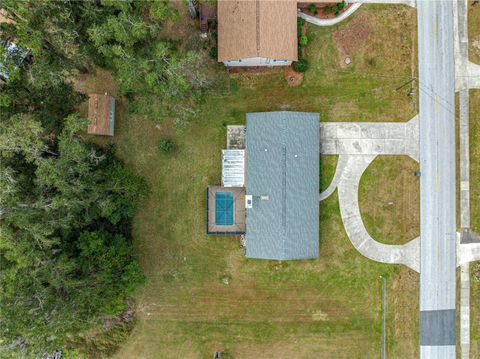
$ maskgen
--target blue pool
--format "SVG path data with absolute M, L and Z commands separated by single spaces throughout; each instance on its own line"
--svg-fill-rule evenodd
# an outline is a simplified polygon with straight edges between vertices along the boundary
M 217 192 L 215 195 L 215 221 L 216 225 L 221 225 L 228 226 L 234 224 L 234 197 L 232 192 Z

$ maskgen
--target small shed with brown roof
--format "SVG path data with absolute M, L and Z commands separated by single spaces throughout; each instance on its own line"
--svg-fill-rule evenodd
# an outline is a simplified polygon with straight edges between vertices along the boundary
M 88 117 L 90 121 L 87 130 L 88 134 L 112 136 L 114 135 L 115 109 L 115 100 L 113 97 L 106 94 L 92 94 L 89 96 L 88 113 Z
M 264 66 L 287 65 L 298 59 L 297 44 L 297 0 L 218 0 L 217 5 L 218 31 L 218 61 L 223 62 L 228 66 Z

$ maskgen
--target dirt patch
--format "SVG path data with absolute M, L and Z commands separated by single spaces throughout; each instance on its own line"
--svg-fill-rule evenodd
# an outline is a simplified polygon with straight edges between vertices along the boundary
M 290 66 L 286 68 L 285 73 L 285 78 L 289 86 L 293 86 L 293 87 L 301 85 L 303 78 L 304 74 L 295 71 L 292 66 Z
M 97 93 L 100 94 L 106 93 L 114 97 L 118 97 L 118 89 L 113 78 L 109 72 L 103 69 L 97 68 L 90 72 L 92 73 L 81 74 L 73 80 L 74 88 L 78 91 L 87 94 Z
M 6 10 L 4 9 L 0 9 L 0 23 L 12 24 L 16 22 L 13 19 L 9 18 Z
M 368 38 L 371 32 L 369 26 L 369 18 L 366 14 L 356 18 L 352 21 L 346 26 L 334 32 L 332 36 L 336 44 L 339 51 L 345 55 L 350 54 L 357 48 L 362 46 Z
M 474 55 L 475 56 L 479 58 L 480 58 L 480 35 L 475 36 L 477 37 L 472 38 L 471 43 L 471 49 Z
M 479 27 L 480 21 L 480 4 L 476 4 L 475 6 L 468 6 L 468 25 L 469 47 L 469 56 L 470 60 L 476 63 L 480 64 L 480 25 Z

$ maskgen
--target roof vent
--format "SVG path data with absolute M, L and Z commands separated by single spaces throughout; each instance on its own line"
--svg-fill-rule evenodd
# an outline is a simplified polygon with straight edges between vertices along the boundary
M 251 195 L 246 195 L 245 198 L 245 206 L 248 210 L 248 208 L 252 208 L 253 204 L 253 196 Z

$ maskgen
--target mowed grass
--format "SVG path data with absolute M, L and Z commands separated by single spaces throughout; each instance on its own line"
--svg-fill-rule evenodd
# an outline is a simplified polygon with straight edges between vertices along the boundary
M 221 123 L 207 127 L 194 124 L 178 139 L 178 151 L 170 157 L 157 154 L 158 141 L 168 126 L 161 130 L 142 122 L 120 121 L 117 139 L 119 155 L 138 171 L 146 174 L 152 192 L 136 219 L 134 229 L 135 245 L 148 281 L 146 287 L 139 290 L 136 297 L 138 322 L 130 338 L 117 354 L 117 358 L 168 358 L 173 357 L 206 358 L 216 350 L 224 350 L 238 358 L 254 356 L 284 358 L 313 357 L 322 355 L 326 357 L 349 358 L 359 353 L 366 358 L 375 357 L 380 349 L 380 273 L 389 277 L 389 350 L 406 358 L 416 354 L 416 312 L 418 276 L 407 269 L 372 262 L 361 256 L 351 245 L 343 230 L 336 194 L 321 204 L 321 258 L 317 260 L 288 262 L 247 260 L 237 238 L 204 235 L 205 211 L 204 190 L 207 183 L 219 183 L 220 150 L 224 144 L 225 129 Z M 229 286 L 222 283 L 223 277 L 229 278 Z
M 334 155 L 321 155 L 320 158 L 320 193 L 326 190 L 331 182 L 334 176 L 338 159 L 338 156 Z
M 415 10 L 406 6 L 387 6 L 365 5 L 348 20 L 332 28 L 325 28 L 309 25 L 307 30 L 310 41 L 305 52 L 312 68 L 306 73 L 302 87 L 288 87 L 282 71 L 262 74 L 243 73 L 231 75 L 232 88 L 242 90 L 224 98 L 228 105 L 218 101 L 218 97 L 210 97 L 207 101 L 211 107 L 210 111 L 228 122 L 233 118 L 238 121 L 244 121 L 244 113 L 255 111 L 294 110 L 319 112 L 322 121 L 409 121 L 417 112 L 417 99 L 406 96 L 409 85 L 397 91 L 396 89 L 416 76 L 416 19 Z M 352 27 L 352 22 L 358 18 L 364 19 L 368 30 L 368 38 L 360 40 L 347 55 L 340 52 L 332 38 L 332 34 L 339 29 Z M 343 64 L 344 58 L 348 55 L 353 63 L 348 66 Z M 354 25 L 351 31 L 354 35 Z
M 470 358 L 478 358 L 480 355 L 480 261 L 475 261 L 477 262 L 470 263 L 470 313 L 471 337 Z
M 469 47 L 469 56 L 470 60 L 480 65 L 480 5 L 478 4 L 475 6 L 471 6 L 469 0 L 468 9 L 468 25 Z
M 415 172 L 419 170 L 419 163 L 407 156 L 378 156 L 369 166 L 361 178 L 359 189 L 359 202 L 364 224 L 370 235 L 378 241 L 389 244 L 404 244 L 420 235 L 420 198 L 419 177 L 415 177 Z
M 471 226 L 472 230 L 479 234 L 480 234 L 480 90 L 470 90 L 470 95 L 469 99 L 470 103 L 469 131 L 470 165 L 470 194 Z
M 470 135 L 470 189 L 471 229 L 480 235 L 480 90 L 470 90 L 470 115 L 469 119 L 470 129 L 469 127 Z M 480 261 L 470 264 L 471 274 L 471 294 L 470 298 L 471 324 L 471 357 L 474 358 L 480 357 Z
M 226 146 L 226 124 L 244 124 L 246 112 L 281 110 L 320 112 L 322 121 L 406 121 L 415 115 L 416 99 L 407 98 L 405 91 L 396 89 L 415 74 L 415 11 L 407 6 L 364 6 L 350 20 L 332 29 L 309 27 L 310 42 L 306 53 L 312 65 L 300 88 L 288 88 L 282 72 L 262 74 L 240 74 L 229 76 L 227 89 L 207 95 L 194 120 L 181 132 L 174 130 L 171 121 L 158 122 L 129 114 L 126 101 L 118 100 L 115 134 L 113 139 L 95 139 L 101 143 L 114 142 L 117 146 L 117 155 L 133 170 L 146 178 L 151 193 L 141 205 L 133 226 L 134 245 L 148 283 L 136 292 L 137 322 L 130 337 L 119 349 L 114 358 L 209 358 L 215 350 L 225 351 L 225 358 L 371 358 L 380 356 L 381 320 L 381 274 L 388 277 L 388 350 L 391 357 L 409 358 L 418 356 L 418 275 L 405 267 L 380 264 L 366 259 L 353 248 L 343 229 L 336 193 L 320 204 L 320 259 L 284 262 L 246 259 L 238 238 L 227 236 L 207 236 L 205 232 L 205 189 L 207 185 L 221 183 L 221 149 Z M 343 58 L 332 40 L 332 32 L 350 24 L 359 16 L 368 16 L 369 41 L 360 41 L 349 54 L 353 62 L 349 67 L 342 67 Z M 325 190 L 334 173 L 337 156 L 321 156 L 321 188 Z M 85 88 L 89 91 L 105 91 L 107 80 L 103 75 L 86 81 Z M 159 147 L 160 138 L 172 138 L 178 146 L 171 155 L 160 154 Z M 222 278 L 228 278 L 229 284 L 223 284 Z M 216 71 L 224 71 L 220 64 Z

